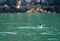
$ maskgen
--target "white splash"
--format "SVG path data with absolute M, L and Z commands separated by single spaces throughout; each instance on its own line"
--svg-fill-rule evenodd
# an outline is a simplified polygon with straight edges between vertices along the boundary
M 38 25 L 38 28 L 42 29 L 42 25 Z
M 12 32 L 0 32 L 0 34 L 16 34 L 18 33 Z

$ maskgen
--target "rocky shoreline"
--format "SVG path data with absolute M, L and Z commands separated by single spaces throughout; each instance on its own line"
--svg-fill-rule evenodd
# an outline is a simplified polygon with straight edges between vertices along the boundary
M 29 9 L 31 10 L 26 11 L 26 13 L 31 13 L 29 14 L 36 13 L 46 13 L 51 14 L 55 14 L 57 12 L 53 12 L 45 10 L 44 10 L 40 7 L 36 8 L 35 10 L 35 8 Z
M 22 5 L 22 3 L 21 0 L 17 1 L 17 3 L 15 5 L 8 5 L 8 4 L 0 5 L 0 13 L 10 12 L 9 13 L 21 12 L 20 13 L 59 13 L 60 12 L 60 10 L 58 11 L 58 9 L 56 9 L 57 7 L 55 7 L 55 5 L 50 6 L 50 5 L 46 5 L 44 4 L 44 5 L 43 4 L 42 5 L 39 2 L 37 3 L 32 2 L 32 3 L 28 3 L 28 4 Z M 14 1 L 13 1 L 14 2 Z M 10 3 L 9 4 L 10 4 Z M 59 8 L 60 9 L 60 8 Z
M 5 13 L 6 12 L 13 13 L 17 12 L 24 13 L 58 13 L 54 11 L 49 11 L 37 6 L 37 7 L 28 6 L 24 7 L 25 6 L 18 6 L 20 5 L 16 6 L 10 7 L 7 5 L 3 5 L 5 6 L 0 6 L 0 13 Z

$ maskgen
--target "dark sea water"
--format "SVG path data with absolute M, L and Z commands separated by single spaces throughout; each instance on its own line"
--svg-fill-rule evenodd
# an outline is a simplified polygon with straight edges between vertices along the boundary
M 33 14 L 19 13 L 0 13 L 0 41 L 60 41 L 60 14 Z M 42 24 L 42 28 L 38 28 L 38 24 L 42 23 L 40 24 Z

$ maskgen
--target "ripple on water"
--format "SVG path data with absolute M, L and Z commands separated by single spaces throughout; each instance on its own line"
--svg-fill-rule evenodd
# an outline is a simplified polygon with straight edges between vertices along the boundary
M 60 32 L 58 32 L 58 35 L 60 35 Z
M 44 32 L 39 34 L 46 35 L 56 35 L 54 33 L 48 32 Z
M 32 39 L 35 40 L 36 40 L 36 38 Z
M 24 34 L 30 36 L 35 34 L 37 33 L 27 33 L 29 34 Z
M 31 36 L 33 34 L 29 33 L 27 35 Z
M 36 29 L 36 27 L 18 27 L 16 28 L 25 29 Z
M 56 41 L 59 39 L 55 38 L 49 38 L 46 40 L 50 40 L 53 41 L 51 40 Z
M 12 34 L 13 35 L 18 33 L 12 32 L 0 32 L 0 34 Z

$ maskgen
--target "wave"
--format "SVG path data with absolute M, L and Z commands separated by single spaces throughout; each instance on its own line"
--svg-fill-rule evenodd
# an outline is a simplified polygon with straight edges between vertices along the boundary
M 40 29 L 37 27 L 29 27 L 25 26 L 23 27 L 17 27 L 15 28 L 26 29 L 38 29 L 36 28 Z M 44 28 L 49 28 L 47 27 L 41 27 Z
M 0 34 L 16 34 L 18 33 L 12 32 L 0 32 Z

